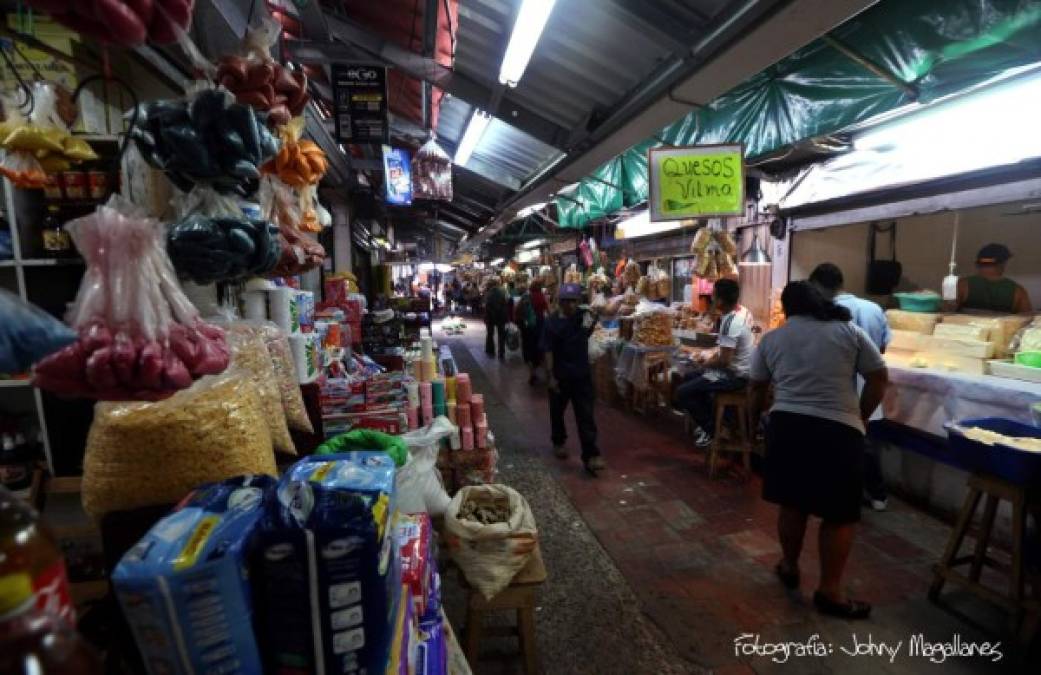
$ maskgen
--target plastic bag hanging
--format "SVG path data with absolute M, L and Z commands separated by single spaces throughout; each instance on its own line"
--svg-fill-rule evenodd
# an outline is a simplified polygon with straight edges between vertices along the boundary
M 27 0 L 28 5 L 49 13 L 54 20 L 85 36 L 104 43 L 128 47 L 138 46 L 148 41 L 160 44 L 173 44 L 187 29 L 191 20 L 194 0 L 150 0 L 142 2 L 129 2 L 122 0 Z
M 189 386 L 195 378 L 224 371 L 230 358 L 223 330 L 202 321 L 181 290 L 163 246 L 163 225 L 114 200 L 90 214 L 65 225 L 88 266 L 67 319 L 80 336 L 76 342 L 40 361 L 35 372 L 35 385 L 61 395 L 110 400 L 159 400 Z
M 417 150 L 412 160 L 412 166 L 413 198 L 446 201 L 452 201 L 453 197 L 452 168 L 452 160 L 437 143 L 434 138 L 430 138 L 426 143 Z
M 216 72 L 216 81 L 234 94 L 237 101 L 267 113 L 266 120 L 269 125 L 277 127 L 289 123 L 291 118 L 301 115 L 310 99 L 306 74 L 301 70 L 290 70 L 272 58 L 270 52 L 280 34 L 281 26 L 275 21 L 266 17 L 261 23 L 247 31 L 240 55 L 226 55 L 219 59 Z

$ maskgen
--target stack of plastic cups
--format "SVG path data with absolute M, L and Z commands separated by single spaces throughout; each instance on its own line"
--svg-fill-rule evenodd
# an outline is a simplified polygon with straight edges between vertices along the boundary
M 423 420 L 423 424 L 429 424 L 433 419 L 432 390 L 431 382 L 421 382 L 419 385 L 420 401 Z
M 446 413 L 448 418 L 453 424 L 457 424 L 457 403 L 453 400 L 449 400 L 446 405 Z
M 413 377 L 417 382 L 422 380 L 422 360 L 416 356 L 411 362 L 411 368 Z
M 431 381 L 433 410 L 435 416 L 441 416 L 446 415 L 447 411 L 446 407 L 445 388 L 444 380 L 438 378 Z
M 419 428 L 419 407 L 410 405 L 407 408 L 407 419 L 408 427 L 411 431 Z
M 474 433 L 476 441 L 476 447 L 480 449 L 485 449 L 486 444 L 488 429 L 486 418 L 482 417 L 475 425 L 475 431 Z
M 462 430 L 472 428 L 471 407 L 469 403 L 465 403 L 459 402 L 456 407 L 456 413 L 457 426 Z
M 446 400 L 452 401 L 457 400 L 456 395 L 456 380 L 455 376 L 449 376 L 445 378 Z
M 475 425 L 482 420 L 484 413 L 484 402 L 482 394 L 472 394 L 471 399 L 471 415 Z
M 429 337 L 421 337 L 420 341 L 421 349 L 421 357 L 424 361 L 433 359 L 433 343 L 432 338 L 428 336 Z
M 456 376 L 456 399 L 459 404 L 469 403 L 471 398 L 471 385 L 469 375 L 465 373 L 458 373 Z
M 421 372 L 420 380 L 423 382 L 429 382 L 433 379 L 436 372 L 431 361 L 424 359 L 420 361 L 420 374 Z
M 460 428 L 460 433 L 462 450 L 474 450 L 474 430 L 469 426 L 465 426 Z

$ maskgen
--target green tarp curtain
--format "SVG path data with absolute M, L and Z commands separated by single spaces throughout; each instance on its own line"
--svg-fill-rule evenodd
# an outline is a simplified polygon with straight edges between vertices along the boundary
M 800 140 L 830 134 L 912 102 L 907 92 L 876 75 L 823 40 L 817 40 L 662 130 L 657 136 L 634 146 L 593 173 L 620 188 L 585 179 L 571 196 L 582 204 L 557 199 L 561 226 L 576 229 L 619 208 L 636 205 L 648 199 L 646 149 L 659 145 L 685 145 L 744 142 L 747 157 L 754 158 L 785 148 Z M 1041 62 L 1041 0 L 885 0 L 834 30 L 831 35 L 856 52 L 917 89 L 922 103 L 960 91 L 1018 67 Z

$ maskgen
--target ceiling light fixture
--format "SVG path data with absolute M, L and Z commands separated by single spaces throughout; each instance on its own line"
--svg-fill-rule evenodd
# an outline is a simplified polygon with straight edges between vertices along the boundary
M 515 88 L 523 75 L 555 4 L 555 0 L 524 0 L 517 15 L 499 73 L 499 83 Z
M 475 108 L 462 138 L 456 150 L 454 159 L 454 163 L 460 166 L 465 166 L 468 162 L 487 128 L 492 117 Z
M 541 238 L 536 238 L 520 245 L 519 248 L 523 250 L 536 248 L 544 245 L 547 243 L 545 239 Z

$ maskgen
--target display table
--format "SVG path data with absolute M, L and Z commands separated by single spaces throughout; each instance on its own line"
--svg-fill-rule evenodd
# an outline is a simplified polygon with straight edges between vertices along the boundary
M 626 343 L 619 354 L 616 366 L 616 374 L 619 379 L 639 389 L 648 388 L 648 368 L 663 362 L 668 362 L 676 347 L 670 346 L 646 346 Z
M 883 411 L 887 420 L 938 436 L 947 436 L 943 424 L 958 419 L 985 417 L 1000 417 L 1031 423 L 1030 405 L 1041 400 L 1041 384 L 985 375 L 974 375 L 919 368 L 889 365 L 890 385 L 884 398 Z

